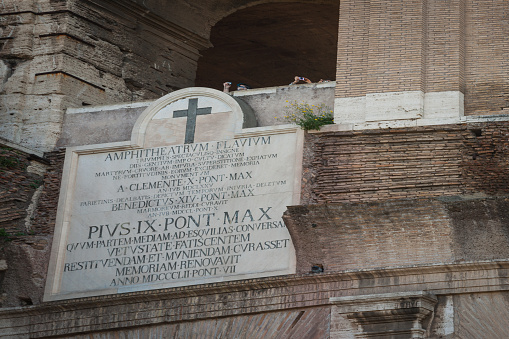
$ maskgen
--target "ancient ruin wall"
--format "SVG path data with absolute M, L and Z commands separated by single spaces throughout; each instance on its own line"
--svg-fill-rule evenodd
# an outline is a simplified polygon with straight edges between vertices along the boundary
M 88 105 L 109 104 L 151 98 L 157 98 L 174 90 L 193 85 L 199 49 L 208 46 L 208 41 L 184 29 L 160 20 L 152 14 L 145 14 L 133 4 L 129 6 L 116 6 L 107 1 L 101 1 L 99 5 L 89 1 L 67 0 L 56 1 L 42 0 L 25 1 L 6 1 L 1 5 L 0 68 L 1 85 L 0 90 L 0 135 L 18 144 L 42 151 L 52 150 L 59 136 L 64 110 L 68 107 L 79 107 Z
M 499 198 L 471 199 L 446 199 L 442 198 L 428 199 L 407 199 L 387 200 L 378 202 L 327 204 L 289 207 L 284 217 L 296 249 L 297 263 L 297 273 L 309 273 L 314 265 L 319 265 L 327 272 L 366 269 L 387 269 L 392 267 L 497 260 L 505 260 L 509 255 L 509 224 L 506 217 L 506 212 L 509 208 L 508 196 Z
M 466 8 L 465 18 L 466 26 L 465 55 L 465 115 L 487 115 L 505 113 L 509 113 L 509 38 L 509 8 L 506 1 L 502 0 L 488 1 L 465 0 Z
M 0 146 L 0 259 L 5 261 L 7 265 L 0 270 L 0 284 L 1 292 L 0 303 L 1 307 L 37 304 L 41 303 L 47 269 L 54 225 L 55 210 L 57 205 L 63 159 L 55 166 L 54 156 L 47 159 L 6 146 Z
M 329 203 L 370 203 L 372 211 L 382 211 L 385 202 L 390 206 L 395 199 L 426 199 L 434 197 L 453 197 L 460 194 L 478 198 L 509 194 L 509 188 L 509 145 L 506 137 L 509 133 L 509 122 L 484 123 L 399 129 L 380 131 L 334 132 L 308 134 L 304 152 L 303 191 L 302 206 Z M 36 254 L 44 258 L 49 251 L 55 221 L 64 151 L 48 153 L 49 166 L 42 182 L 39 203 L 32 215 L 31 230 L 36 234 L 18 238 L 15 242 L 31 247 L 36 243 Z M 415 218 L 414 208 L 426 215 L 429 211 L 445 225 L 450 225 L 449 220 L 454 211 L 446 213 L 439 202 L 398 208 L 394 211 L 399 213 L 406 208 L 408 220 L 399 218 L 401 222 L 408 223 Z M 18 288 L 14 279 L 4 281 L 2 288 L 4 292 L 9 292 L 12 298 L 3 305 L 16 306 L 24 302 L 16 296 L 23 295 L 12 290 Z M 7 191 L 16 184 L 11 177 L 21 178 L 27 174 L 5 171 L 3 189 Z M 4 218 L 25 220 L 27 201 L 21 210 L 6 209 Z M 445 244 L 442 252 L 434 253 L 450 259 L 460 255 L 458 251 L 453 254 Z M 42 297 L 42 283 L 37 293 L 29 297 L 32 303 L 38 303 Z M 14 264 L 10 274 L 18 274 L 26 265 Z M 358 206 L 350 211 L 353 216 L 368 207 Z M 37 266 L 33 271 L 40 280 L 40 271 L 45 276 L 45 270 Z M 27 180 L 26 188 L 31 195 L 35 191 Z M 441 239 L 453 237 L 447 231 Z M 422 256 L 424 261 L 440 260 Z M 425 232 L 427 228 L 421 225 L 418 232 Z M 44 268 L 48 261 L 44 259 L 40 263 Z M 22 281 L 33 282 L 32 277 Z M 302 269 L 309 270 L 307 263 Z M 34 236 L 42 237 L 40 242 Z M 426 231 L 434 233 L 433 228 Z M 9 220 L 9 225 L 16 224 Z M 463 238 L 457 237 L 458 243 Z M 28 195 L 26 201 L 32 199 Z M 327 214 L 319 212 L 320 216 Z M 460 220 L 458 215 L 455 220 Z
M 509 122 L 504 122 L 483 123 L 377 130 L 309 134 L 307 146 L 308 157 L 305 172 L 307 176 L 304 189 L 307 199 L 304 203 L 332 203 L 366 201 L 377 201 L 381 199 L 417 198 L 466 194 L 496 195 L 509 193 L 509 139 Z
M 509 8 L 504 0 L 481 2 L 472 0 L 438 1 L 389 1 L 369 0 L 363 1 L 345 0 L 340 3 L 340 13 L 337 62 L 337 98 L 349 98 L 362 97 L 370 94 L 415 91 L 448 93 L 455 92 L 464 94 L 464 115 L 482 115 L 505 114 L 509 113 L 509 39 Z

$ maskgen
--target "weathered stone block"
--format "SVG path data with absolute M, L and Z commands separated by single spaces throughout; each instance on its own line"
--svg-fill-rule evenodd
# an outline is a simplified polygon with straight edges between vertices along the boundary
M 20 126 L 19 144 L 26 147 L 34 149 L 40 151 L 51 151 L 54 147 L 48 145 L 54 145 L 58 139 L 60 133 L 61 123 L 57 122 L 46 122 L 44 123 L 29 124 Z
M 33 0 L 26 1 L 8 0 L 4 0 L 0 6 L 1 12 L 7 14 L 17 13 L 22 12 L 28 12 L 33 11 L 35 3 L 35 1 Z

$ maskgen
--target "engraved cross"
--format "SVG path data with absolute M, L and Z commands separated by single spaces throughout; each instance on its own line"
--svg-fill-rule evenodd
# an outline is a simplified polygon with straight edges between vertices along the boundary
M 196 117 L 199 115 L 204 115 L 211 114 L 212 107 L 198 108 L 198 98 L 189 99 L 189 105 L 187 110 L 177 110 L 173 112 L 173 118 L 180 117 L 187 117 L 185 139 L 185 144 L 193 143 L 194 139 L 196 123 Z

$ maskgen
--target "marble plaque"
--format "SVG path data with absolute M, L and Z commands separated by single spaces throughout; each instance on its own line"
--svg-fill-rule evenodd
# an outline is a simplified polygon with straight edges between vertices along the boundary
M 45 300 L 53 300 L 218 282 L 290 274 L 295 273 L 295 254 L 291 239 L 281 217 L 287 206 L 299 203 L 302 132 L 292 127 L 278 127 L 242 129 L 242 124 L 235 128 L 236 119 L 242 119 L 241 110 L 224 94 L 214 93 L 214 99 L 200 93 L 182 97 L 174 93 L 163 106 L 149 107 L 133 131 L 133 141 L 123 144 L 107 144 L 67 149 L 66 159 L 54 242 L 45 296 Z M 205 133 L 211 140 L 203 141 L 203 126 L 197 118 L 195 133 L 200 142 L 189 141 L 186 124 L 174 111 L 184 111 L 191 100 L 196 104 L 211 107 L 205 115 L 212 115 L 217 106 L 217 118 L 226 121 L 223 132 Z M 159 142 L 149 130 L 158 128 Z M 214 134 L 227 137 L 214 141 Z M 215 99 L 223 102 L 214 106 Z M 216 129 L 224 128 L 216 122 Z

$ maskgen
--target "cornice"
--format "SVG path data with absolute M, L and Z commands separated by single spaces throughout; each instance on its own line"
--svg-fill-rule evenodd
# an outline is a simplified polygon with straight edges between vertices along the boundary
M 427 265 L 421 265 L 380 269 L 359 270 L 314 274 L 293 275 L 200 285 L 158 290 L 49 302 L 38 305 L 0 310 L 0 335 L 40 337 L 109 330 L 130 326 L 134 323 L 140 326 L 230 316 L 313 307 L 332 307 L 331 298 L 372 294 L 426 291 L 437 296 L 466 293 L 509 291 L 509 259 L 495 261 L 469 262 Z M 105 321 L 98 321 L 97 314 L 103 315 Z M 53 319 L 59 319 L 58 323 Z

